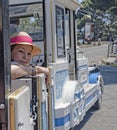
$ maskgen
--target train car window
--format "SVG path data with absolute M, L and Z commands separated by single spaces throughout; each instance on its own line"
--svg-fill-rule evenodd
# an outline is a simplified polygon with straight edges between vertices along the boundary
M 57 57 L 65 57 L 65 35 L 64 20 L 64 9 L 57 6 L 56 7 L 56 35 L 57 49 Z
M 66 8 L 65 11 L 65 40 L 67 49 L 70 48 L 71 48 L 71 38 L 70 31 L 71 33 L 70 29 L 71 25 L 70 27 L 70 10 Z
M 33 41 L 40 41 L 44 39 L 43 19 L 43 7 L 42 3 L 38 3 L 38 4 L 20 5 L 10 6 L 9 11 L 10 9 L 10 32 L 11 34 L 15 32 L 22 31 L 24 31 L 28 33 L 33 39 Z

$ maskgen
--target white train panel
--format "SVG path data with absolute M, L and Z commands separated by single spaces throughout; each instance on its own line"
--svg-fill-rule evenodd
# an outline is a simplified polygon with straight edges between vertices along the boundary
M 20 88 L 15 91 L 10 95 L 9 94 L 8 100 L 9 98 L 8 102 L 9 106 L 8 104 L 9 108 L 8 106 L 9 110 L 8 109 L 9 117 L 9 130 L 32 130 L 32 125 L 30 123 L 30 92 L 29 87 L 24 86 Z

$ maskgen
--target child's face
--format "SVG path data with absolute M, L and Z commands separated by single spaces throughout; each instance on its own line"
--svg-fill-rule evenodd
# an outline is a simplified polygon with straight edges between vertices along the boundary
M 25 66 L 29 65 L 31 58 L 31 54 L 33 49 L 32 46 L 26 45 L 16 45 L 14 49 L 12 50 L 11 54 L 12 60 L 17 62 L 22 65 Z

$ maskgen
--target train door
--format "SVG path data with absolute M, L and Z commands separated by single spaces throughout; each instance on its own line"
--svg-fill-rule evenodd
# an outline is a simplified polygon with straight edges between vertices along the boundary
M 36 129 L 43 130 L 48 130 L 48 108 L 46 88 L 45 81 L 44 82 L 45 77 L 41 75 L 41 81 L 39 77 L 39 76 L 27 79 L 20 79 L 13 81 L 12 82 L 12 88 L 13 94 L 11 93 L 9 97 L 9 113 L 13 112 L 15 116 L 10 115 L 9 117 L 13 118 L 14 119 L 9 119 L 9 129 L 12 130 L 20 129 L 38 130 Z M 14 0 L 10 0 L 9 5 L 10 24 L 9 26 L 10 34 L 11 37 L 13 33 L 22 31 L 26 32 L 32 37 L 34 44 L 36 44 L 40 49 L 41 47 L 41 54 L 38 55 L 33 58 L 31 62 L 32 65 L 38 65 L 45 66 L 47 65 L 46 54 L 47 50 L 46 52 L 45 34 L 44 13 L 44 0 L 24 0 L 26 1 L 20 0 L 21 1 Z M 15 103 L 18 104 L 11 108 L 10 104 L 13 102 L 17 102 Z M 26 88 L 27 90 L 22 89 L 22 85 L 23 86 L 28 86 L 29 90 Z M 13 99 L 13 97 L 17 98 L 18 96 L 18 102 Z M 21 93 L 17 93 L 17 91 L 19 92 L 19 89 L 24 91 Z M 25 96 L 26 95 L 26 93 L 28 95 L 26 100 Z M 15 109 L 15 112 L 12 111 L 12 108 Z M 20 111 L 16 108 L 18 108 L 21 107 Z M 43 88 L 41 87 L 45 87 L 45 92 Z M 23 112 L 25 108 L 26 112 Z M 23 102 L 20 104 L 21 100 Z M 30 120 L 32 121 L 30 123 L 29 119 Z M 24 105 L 24 106 L 21 105 L 25 104 Z M 21 118 L 24 117 L 24 119 Z M 38 99 L 38 104 L 37 102 Z

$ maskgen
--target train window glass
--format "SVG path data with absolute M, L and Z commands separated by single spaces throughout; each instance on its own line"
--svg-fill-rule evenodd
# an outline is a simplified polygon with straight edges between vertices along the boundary
M 13 33 L 19 31 L 24 31 L 28 33 L 33 39 L 33 41 L 40 41 L 44 39 L 44 35 L 43 32 L 44 34 L 43 17 L 43 7 L 42 3 L 38 3 L 38 4 L 20 5 L 10 6 L 9 10 L 10 14 L 10 33 Z
M 71 41 L 70 32 L 70 10 L 66 8 L 65 13 L 66 11 L 65 16 L 65 40 L 67 48 L 70 48 L 71 46 L 71 44 L 70 39 Z
M 65 33 L 64 24 L 64 9 L 60 8 L 61 7 L 56 6 L 56 35 L 57 49 L 57 57 L 65 57 L 65 40 L 64 31 Z

